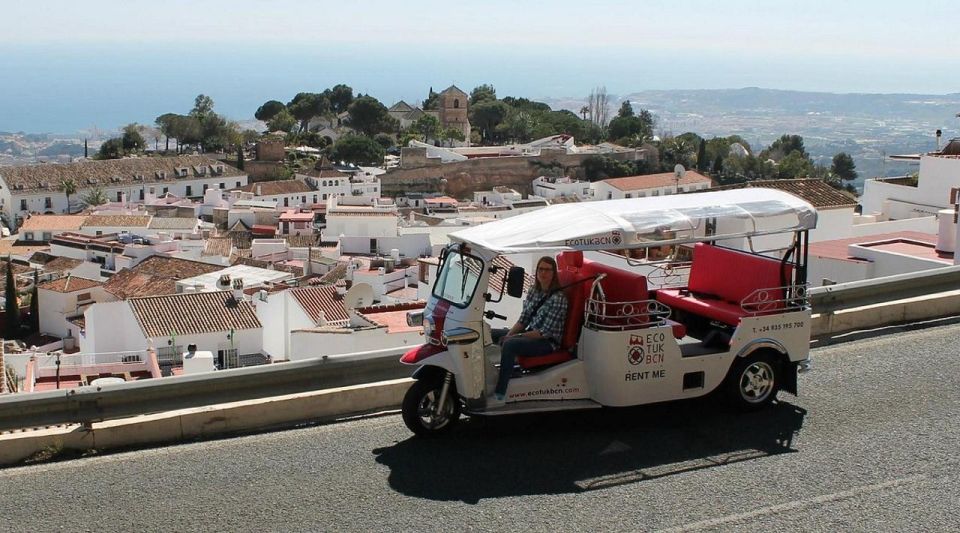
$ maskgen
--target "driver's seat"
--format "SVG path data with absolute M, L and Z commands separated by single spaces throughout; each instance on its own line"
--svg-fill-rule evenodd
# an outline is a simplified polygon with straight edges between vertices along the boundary
M 568 308 L 565 323 L 561 349 L 548 354 L 537 356 L 518 356 L 518 363 L 521 368 L 527 370 L 550 366 L 574 359 L 574 354 L 583 323 L 585 300 L 590 287 L 590 283 L 578 283 L 565 289 L 565 293 L 568 300 Z M 561 285 L 565 286 L 582 279 L 580 270 L 583 265 L 583 253 L 579 251 L 566 251 L 559 254 L 557 258 L 558 272 L 558 280 Z

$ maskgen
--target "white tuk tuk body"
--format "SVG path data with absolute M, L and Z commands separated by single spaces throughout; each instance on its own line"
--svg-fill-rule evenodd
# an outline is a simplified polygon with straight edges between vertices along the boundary
M 779 387 L 796 394 L 796 372 L 808 363 L 811 320 L 805 290 L 807 232 L 816 226 L 816 210 L 799 198 L 780 191 L 754 188 L 737 190 L 645 198 L 564 204 L 455 232 L 442 260 L 423 318 L 427 344 L 407 353 L 401 361 L 451 373 L 456 395 L 465 410 L 479 415 L 606 406 L 631 406 L 706 395 L 725 382 L 738 361 L 762 351 L 777 361 Z M 496 256 L 518 253 L 556 256 L 571 307 L 567 325 L 575 324 L 575 331 L 564 333 L 574 340 L 560 354 L 532 364 L 519 363 L 527 371 L 509 381 L 505 404 L 491 402 L 500 356 L 485 319 L 492 317 L 489 306 L 503 298 L 508 269 L 493 267 Z M 647 251 L 645 259 L 623 259 L 620 266 L 584 259 L 583 251 Z M 670 248 L 674 255 L 655 258 L 650 250 Z

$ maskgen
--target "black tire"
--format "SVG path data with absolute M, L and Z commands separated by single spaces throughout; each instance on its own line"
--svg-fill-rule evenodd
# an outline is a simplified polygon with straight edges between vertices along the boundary
M 402 417 L 406 426 L 418 436 L 433 436 L 442 434 L 451 430 L 459 420 L 460 412 L 460 407 L 455 388 L 455 384 L 451 382 L 443 411 L 439 417 L 433 413 L 434 405 L 439 399 L 443 384 L 443 374 L 423 378 L 415 381 L 405 395 L 402 405 Z
M 760 351 L 741 358 L 737 358 L 727 378 L 726 389 L 726 395 L 729 402 L 739 410 L 748 411 L 755 411 L 768 406 L 775 399 L 781 384 L 781 378 L 779 360 L 774 354 L 766 351 Z

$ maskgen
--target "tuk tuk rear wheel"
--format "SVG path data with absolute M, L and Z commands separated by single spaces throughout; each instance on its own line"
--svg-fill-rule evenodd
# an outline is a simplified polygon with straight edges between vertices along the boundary
M 749 411 L 758 410 L 769 405 L 776 397 L 780 387 L 779 361 L 771 354 L 766 352 L 757 352 L 737 360 L 728 376 L 727 391 L 728 399 L 739 409 Z
M 430 436 L 442 434 L 450 430 L 459 421 L 460 409 L 455 388 L 455 384 L 451 382 L 444 404 L 438 408 L 437 403 L 440 397 L 444 382 L 443 375 L 433 375 L 415 381 L 405 395 L 402 404 L 402 417 L 406 426 L 418 436 Z

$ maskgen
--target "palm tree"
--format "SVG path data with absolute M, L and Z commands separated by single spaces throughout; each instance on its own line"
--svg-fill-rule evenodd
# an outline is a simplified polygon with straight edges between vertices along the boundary
M 66 178 L 61 181 L 61 187 L 66 195 L 67 205 L 67 215 L 71 214 L 70 197 L 77 193 L 77 188 L 76 184 L 71 178 Z
M 92 189 L 84 196 L 83 201 L 87 206 L 92 207 L 104 204 L 109 201 L 103 189 L 96 187 Z

